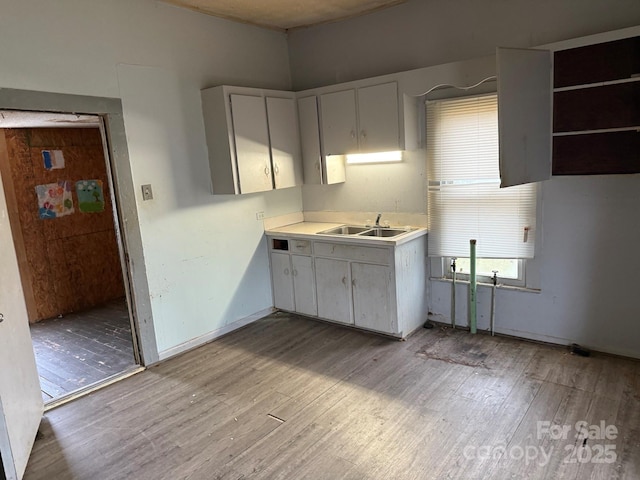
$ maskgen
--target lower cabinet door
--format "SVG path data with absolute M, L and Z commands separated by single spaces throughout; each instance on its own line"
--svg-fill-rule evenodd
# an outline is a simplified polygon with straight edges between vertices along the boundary
M 350 275 L 349 262 L 340 260 L 321 258 L 316 258 L 315 263 L 317 288 L 318 314 L 319 317 L 344 323 L 353 324 L 351 304 L 351 279 Z
M 354 322 L 356 326 L 387 333 L 395 333 L 393 309 L 391 303 L 391 269 L 386 266 L 356 263 L 354 261 L 351 265 L 353 296 Z
M 294 293 L 290 257 L 288 253 L 283 253 L 271 252 L 272 279 L 274 302 L 274 307 L 289 311 L 295 311 Z
M 318 311 L 316 297 L 315 275 L 313 267 L 313 259 L 309 256 L 291 255 L 291 259 L 296 312 L 309 315 L 318 316 Z

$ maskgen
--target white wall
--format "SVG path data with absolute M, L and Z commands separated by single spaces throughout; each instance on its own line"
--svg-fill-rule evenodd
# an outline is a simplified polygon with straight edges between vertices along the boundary
M 640 357 L 640 307 L 637 302 L 638 284 L 635 274 L 640 268 L 640 260 L 636 253 L 640 238 L 640 223 L 634 220 L 640 207 L 640 175 L 614 175 L 586 177 L 557 177 L 543 183 L 542 237 L 543 241 L 539 260 L 541 293 L 523 292 L 498 289 L 496 305 L 496 331 L 512 335 L 564 344 L 577 343 L 602 351 L 636 357 Z M 432 281 L 430 304 L 431 311 L 449 319 L 451 302 L 450 283 Z M 488 329 L 490 312 L 490 288 L 478 287 L 478 329 Z M 458 324 L 467 325 L 466 285 L 459 285 L 456 291 L 458 298 L 456 309 Z
M 159 351 L 176 352 L 176 347 L 272 306 L 267 259 L 261 224 L 254 219 L 256 211 L 265 211 L 267 217 L 302 210 L 301 189 L 238 197 L 211 197 L 199 94 L 199 89 L 223 83 L 280 89 L 305 88 L 491 54 L 495 45 L 530 46 L 640 23 L 640 4 L 635 0 L 516 0 L 427 2 L 417 0 L 357 19 L 291 32 L 288 42 L 284 34 L 196 14 L 149 0 L 0 0 L 0 87 L 122 98 L 134 184 L 152 183 L 155 199 L 149 203 L 136 198 Z M 622 177 L 558 178 L 544 184 L 543 249 L 539 259 L 542 294 L 500 291 L 497 324 L 503 331 L 564 341 L 576 341 L 608 351 L 640 356 L 639 310 L 633 281 L 614 283 L 621 273 L 638 271 L 638 259 L 633 250 L 639 239 L 637 223 L 624 218 L 640 208 L 638 175 Z M 326 209 L 356 210 L 365 208 L 360 192 L 373 186 L 385 194 L 371 199 L 381 209 L 417 210 L 424 199 L 424 167 L 419 156 L 411 156 L 398 177 L 374 166 L 350 167 L 348 184 L 334 187 L 305 188 L 305 205 Z M 435 313 L 447 314 L 447 284 L 432 282 L 431 303 Z M 470 77 L 466 71 L 442 74 L 466 82 Z M 600 246 L 608 234 L 613 239 L 605 253 Z M 410 185 L 398 193 L 384 186 Z
M 303 185 L 303 203 L 306 211 L 347 211 L 420 213 L 424 213 L 424 197 L 415 194 L 426 189 L 426 165 L 422 156 L 413 152 L 404 152 L 403 162 L 395 164 L 361 165 L 363 164 L 346 165 L 346 183 L 331 185 Z
M 539 249 L 530 274 L 541 291 L 537 293 L 499 289 L 497 296 L 496 330 L 501 333 L 565 344 L 575 342 L 601 351 L 640 357 L 640 305 L 637 301 L 638 283 L 634 277 L 640 266 L 636 251 L 640 238 L 640 225 L 635 219 L 640 208 L 640 175 L 555 177 L 541 185 L 542 203 L 538 225 Z M 450 2 L 430 2 L 412 1 L 362 18 L 291 32 L 289 40 L 294 85 L 300 89 L 385 74 L 397 70 L 492 54 L 496 45 L 531 46 L 640 24 L 640 2 L 627 0 L 553 1 L 478 2 L 454 0 Z M 379 189 L 391 176 L 392 165 L 376 171 L 377 166 L 358 166 L 357 181 L 352 181 L 356 167 L 349 168 L 347 183 L 341 186 L 303 186 L 304 209 L 349 210 L 368 209 L 364 200 L 377 190 L 379 207 L 392 206 L 396 200 L 413 212 L 417 202 L 426 214 L 424 175 L 425 150 L 411 152 L 409 159 L 397 172 L 400 179 L 408 179 L 404 189 Z M 494 59 L 489 57 L 408 72 L 398 76 L 400 92 L 418 94 L 442 82 L 469 85 L 495 72 Z M 450 282 L 430 281 L 430 310 L 445 321 L 450 319 Z M 478 324 L 482 330 L 489 327 L 490 290 L 482 285 L 479 289 Z M 467 325 L 467 297 L 464 285 L 458 285 L 457 324 Z
M 494 54 L 496 46 L 515 47 L 529 47 L 640 24 L 640 3 L 636 0 L 434 0 L 410 0 L 405 3 L 364 16 L 340 22 L 296 30 L 289 33 L 289 45 L 294 89 L 300 90 L 434 65 L 475 58 Z
M 199 89 L 225 83 L 287 90 L 291 86 L 285 34 L 209 17 L 148 0 L 22 0 L 0 0 L 0 87 L 122 98 L 133 180 L 136 186 L 149 183 L 153 186 L 155 200 L 143 203 L 137 187 L 137 204 L 158 350 L 175 352 L 177 347 L 272 306 L 267 254 L 261 222 L 256 221 L 255 213 L 262 210 L 268 216 L 301 211 L 301 193 L 299 188 L 240 197 L 212 197 Z
M 346 183 L 331 185 L 304 185 L 302 189 L 303 203 L 305 212 L 327 211 L 338 212 L 382 212 L 387 220 L 393 222 L 401 218 L 395 214 L 411 214 L 414 219 L 422 216 L 426 222 L 426 209 L 427 187 L 425 152 L 420 146 L 425 140 L 421 139 L 409 150 L 403 151 L 403 162 L 388 164 L 346 164 Z M 495 57 L 483 57 L 471 60 L 440 65 L 378 77 L 367 81 L 373 85 L 391 81 L 397 82 L 399 91 L 408 101 L 416 104 L 415 109 L 422 105 L 421 96 L 431 88 L 439 84 L 470 85 L 495 74 Z M 322 95 L 327 89 L 322 87 L 306 90 L 305 94 Z M 418 124 L 406 127 L 414 128 L 413 137 L 420 138 L 421 123 L 418 118 Z M 342 84 L 340 88 L 348 88 L 359 82 Z

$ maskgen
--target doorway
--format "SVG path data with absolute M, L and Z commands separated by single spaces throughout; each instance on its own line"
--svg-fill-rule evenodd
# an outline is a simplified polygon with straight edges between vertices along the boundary
M 127 286 L 126 293 L 133 318 L 142 364 L 148 366 L 159 361 L 144 255 L 142 236 L 137 208 L 136 193 L 127 144 L 122 103 L 118 98 L 102 97 L 6 88 L 0 88 L 0 110 L 47 112 L 79 112 L 100 117 L 104 130 L 103 142 L 108 146 L 106 158 L 111 164 L 111 171 L 115 180 L 111 189 L 118 204 L 120 245 L 124 247 L 120 255 L 126 262 Z M 6 478 L 20 478 L 25 469 L 43 412 L 43 404 L 31 341 L 27 314 L 13 239 L 14 229 L 8 219 L 6 198 L 0 171 L 0 243 L 10 248 L 0 248 L 0 326 L 0 364 L 18 367 L 0 369 L 0 453 Z
M 55 404 L 138 368 L 140 361 L 131 306 L 127 300 L 127 277 L 110 165 L 101 116 L 4 110 L 0 112 L 0 163 L 17 258 L 44 403 Z

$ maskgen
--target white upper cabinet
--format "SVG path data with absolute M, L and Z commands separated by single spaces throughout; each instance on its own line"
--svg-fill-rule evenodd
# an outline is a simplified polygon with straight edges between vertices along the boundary
M 324 147 L 324 151 L 326 155 L 335 155 L 358 152 L 358 146 L 356 106 L 355 89 L 323 94 L 321 98 L 322 126 L 322 135 Z
M 292 187 L 302 184 L 301 153 L 295 100 L 291 98 L 266 97 L 267 113 L 274 181 L 276 189 Z
M 241 87 L 220 86 L 202 90 L 203 113 L 214 194 L 245 194 L 295 186 L 302 184 L 302 172 L 297 114 L 294 93 Z
M 320 142 L 320 132 L 317 100 L 317 96 L 313 95 L 298 99 L 298 114 L 300 130 L 300 137 L 302 152 L 302 158 L 305 184 L 328 184 L 341 183 L 345 181 L 345 168 L 344 159 L 340 157 L 323 158 Z
M 239 193 L 252 193 L 271 190 L 273 188 L 272 183 L 271 167 L 269 151 L 269 135 L 266 115 L 263 98 L 254 96 L 240 95 L 230 95 L 232 112 L 233 132 L 235 147 Z
M 322 184 L 323 180 L 321 162 L 320 133 L 318 120 L 317 99 L 316 95 L 298 99 L 298 112 L 304 176 L 304 180 L 305 184 Z
M 351 153 L 360 153 L 398 150 L 402 149 L 399 133 L 399 117 L 397 83 L 391 82 L 383 84 L 321 94 L 321 118 L 323 146 L 325 155 L 337 155 Z
M 375 152 L 400 150 L 399 135 L 398 103 L 397 84 L 394 82 L 357 89 L 359 122 L 359 151 L 364 152 Z
M 497 53 L 498 104 L 499 122 L 501 187 L 505 187 L 547 180 L 551 177 L 552 139 L 551 115 L 552 97 L 552 61 L 551 52 L 544 50 L 498 48 Z

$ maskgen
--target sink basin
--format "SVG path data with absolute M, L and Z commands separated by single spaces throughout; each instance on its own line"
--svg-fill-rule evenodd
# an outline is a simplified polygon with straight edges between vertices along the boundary
M 337 227 L 319 232 L 319 234 L 338 235 L 352 235 L 359 234 L 368 230 L 369 230 L 369 227 L 353 226 L 345 225 L 343 226 Z
M 391 238 L 408 232 L 412 230 L 408 228 L 369 227 L 346 225 L 333 228 L 318 232 L 318 234 L 335 235 L 353 235 Z
M 359 235 L 366 236 L 387 237 L 385 238 L 394 237 L 406 233 L 411 230 L 405 229 L 397 229 L 389 228 L 377 227 L 363 232 Z

